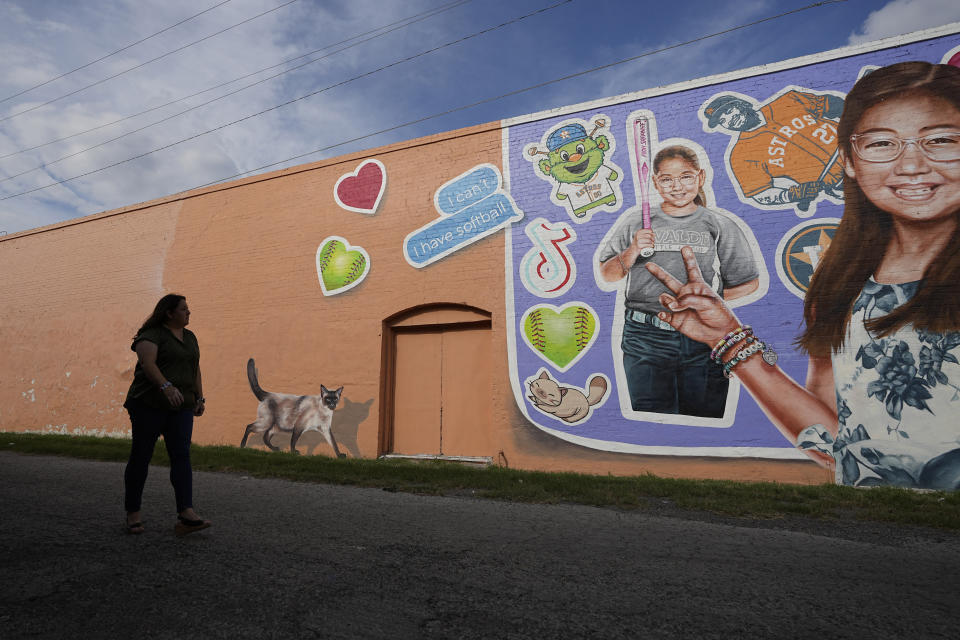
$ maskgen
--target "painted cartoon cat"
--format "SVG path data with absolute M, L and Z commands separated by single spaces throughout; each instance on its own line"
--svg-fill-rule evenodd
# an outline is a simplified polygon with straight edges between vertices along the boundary
M 317 431 L 323 435 L 332 447 L 337 457 L 346 457 L 339 449 L 331 429 L 333 412 L 339 401 L 343 388 L 331 391 L 321 384 L 321 394 L 314 396 L 301 396 L 264 391 L 259 385 L 254 359 L 250 358 L 247 364 L 247 375 L 252 391 L 259 401 L 256 421 L 247 426 L 240 447 L 244 447 L 250 433 L 263 433 L 263 441 L 271 450 L 280 451 L 270 441 L 276 430 L 291 432 L 290 451 L 297 454 L 296 445 L 301 435 L 307 431 Z
M 569 423 L 575 423 L 585 418 L 590 413 L 590 407 L 600 402 L 607 392 L 607 380 L 602 376 L 596 375 L 588 381 L 588 396 L 575 387 L 563 387 L 549 377 L 547 371 L 543 371 L 540 376 L 529 382 L 531 394 L 529 398 L 539 410 L 553 415 Z

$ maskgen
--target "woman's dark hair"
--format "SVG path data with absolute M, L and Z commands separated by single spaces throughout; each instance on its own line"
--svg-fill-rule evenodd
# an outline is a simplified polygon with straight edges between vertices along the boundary
M 842 349 L 853 304 L 869 277 L 875 273 L 889 243 L 893 228 L 891 216 L 868 200 L 855 179 L 844 176 L 844 214 L 828 249 L 814 274 L 804 304 L 805 331 L 797 340 L 798 345 L 812 355 L 824 357 Z M 838 129 L 838 143 L 846 162 L 853 160 L 850 138 L 866 111 L 881 102 L 906 96 L 930 96 L 949 102 L 960 111 L 960 67 L 922 62 L 902 62 L 872 71 L 857 82 L 846 98 Z M 960 298 L 956 294 L 960 273 L 960 223 L 951 238 L 924 272 L 922 285 L 912 299 L 887 315 L 866 322 L 867 329 L 876 336 L 887 335 L 908 324 L 920 329 L 941 333 L 960 329 Z
M 678 145 L 674 145 L 663 148 L 654 156 L 653 167 L 654 173 L 657 173 L 662 162 L 668 159 L 680 159 L 690 164 L 699 171 L 701 169 L 699 161 L 695 152 L 684 146 Z M 704 207 L 707 207 L 705 194 L 701 186 L 693 202 Z
M 168 319 L 167 314 L 173 312 L 178 306 L 182 300 L 185 300 L 185 296 L 177 294 L 167 294 L 158 301 L 152 313 L 143 323 L 137 333 L 138 336 L 145 330 L 162 326 Z

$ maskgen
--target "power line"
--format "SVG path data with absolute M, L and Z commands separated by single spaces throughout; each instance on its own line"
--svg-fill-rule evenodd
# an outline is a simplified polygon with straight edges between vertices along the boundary
M 30 112 L 104 83 L 110 80 L 174 54 L 207 40 L 287 6 L 300 0 L 289 0 L 283 4 L 256 15 L 192 42 L 147 61 L 131 67 L 115 74 L 48 101 L 1 118 L 0 123 Z
M 349 45 L 325 55 L 315 58 L 297 66 L 247 85 L 154 122 L 91 146 L 15 174 L 0 179 L 0 183 L 11 180 L 101 147 L 116 141 L 173 119 L 194 110 L 208 105 L 275 78 L 336 54 L 433 16 L 445 11 L 467 3 L 473 0 L 456 0 L 456 1 L 430 12 L 424 12 L 429 15 L 419 14 L 391 24 L 407 21 L 405 23 Z M 359 36 L 342 41 L 347 42 Z
M 355 44 L 361 44 L 446 11 L 468 3 L 474 0 L 454 0 L 453 2 L 404 18 L 294 57 L 202 90 L 118 119 L 113 121 L 74 133 L 30 147 L 22 149 L 0 156 L 0 160 L 31 151 L 114 125 L 186 100 L 251 77 L 275 68 L 380 31 L 377 35 Z M 346 47 L 329 54 L 313 59 L 305 63 L 241 88 L 242 90 L 270 80 L 282 75 L 299 69 L 314 62 L 322 60 L 350 47 Z M 208 102 L 190 108 L 195 109 L 210 103 Z M 226 97 L 233 94 L 229 93 L 220 97 Z M 393 29 L 387 29 L 396 25 L 400 25 Z
M 329 150 L 413 125 L 533 90 L 606 69 L 622 64 L 715 37 L 777 19 L 785 16 L 821 6 L 845 2 L 848 0 L 825 0 L 793 10 L 734 27 L 729 29 L 658 49 L 579 72 L 571 74 L 489 98 L 457 107 L 360 136 L 252 169 L 188 188 L 187 191 L 212 185 L 260 171 Z M 59 183 L 54 183 L 42 189 Z M 17 194 L 11 197 L 24 194 Z
M 413 125 L 533 90 L 606 69 L 653 55 L 713 38 L 818 7 L 845 2 L 847 0 L 825 0 L 802 7 L 686 41 L 646 52 L 617 61 L 557 78 L 440 112 L 323 147 L 279 161 L 188 188 L 187 191 L 219 183 L 342 146 Z M 144 153 L 91 171 L 18 193 L 2 197 L 0 201 L 6 200 L 42 190 L 97 173 L 182 143 L 302 99 L 313 94 L 302 97 L 241 119 Z M 571 0 L 565 1 L 540 10 L 537 13 L 547 10 Z M 382 68 L 397 65 L 402 60 Z M 374 71 L 350 80 L 375 73 Z M 348 80 L 338 84 L 345 84 Z
M 21 193 L 1 198 L 0 201 L 81 178 L 172 147 L 217 131 L 300 101 L 326 91 L 375 74 L 384 70 L 415 59 L 436 51 L 490 32 L 569 3 L 574 0 L 562 0 L 554 4 L 500 24 L 483 30 L 394 62 L 357 76 L 342 81 L 307 94 L 218 126 L 154 149 L 91 171 Z
M 71 74 L 95 64 L 155 37 L 219 7 L 232 1 L 233 0 L 223 0 L 217 4 L 139 40 L 114 51 L 101 57 L 33 86 L 5 98 L 0 99 L 0 104 L 58 80 Z

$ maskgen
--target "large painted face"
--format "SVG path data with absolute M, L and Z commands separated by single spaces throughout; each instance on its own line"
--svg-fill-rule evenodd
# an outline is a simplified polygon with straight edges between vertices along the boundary
M 690 213 L 697 209 L 694 200 L 703 184 L 705 177 L 703 171 L 682 158 L 676 157 L 670 157 L 661 161 L 653 180 L 656 189 L 663 199 L 662 209 L 666 214 L 681 213 Z
M 603 164 L 605 149 L 609 148 L 606 137 L 601 135 L 595 140 L 588 138 L 567 143 L 551 152 L 547 159 L 541 161 L 539 166 L 544 173 L 551 176 L 561 183 L 583 183 L 589 181 L 596 173 Z
M 855 179 L 867 198 L 880 209 L 892 215 L 894 220 L 926 222 L 940 221 L 957 216 L 960 211 L 960 160 L 944 161 L 932 161 L 916 143 L 907 143 L 897 158 L 887 162 L 867 162 L 853 153 L 850 158 L 845 158 L 845 173 Z M 937 97 L 922 94 L 887 100 L 866 110 L 854 130 L 854 135 L 873 134 L 887 134 L 903 139 L 915 138 L 937 133 L 960 132 L 960 110 L 950 102 Z

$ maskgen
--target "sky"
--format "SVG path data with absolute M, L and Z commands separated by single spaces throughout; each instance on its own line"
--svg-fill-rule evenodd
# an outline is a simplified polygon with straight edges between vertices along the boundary
M 960 21 L 960 3 L 955 0 L 851 0 L 830 2 L 714 37 L 701 38 L 815 4 L 812 0 L 689 0 L 679 3 L 632 0 L 83 0 L 0 0 L 0 236 L 130 205 L 217 182 L 293 166 L 436 133 L 783 60 Z M 640 58 L 558 82 L 550 81 L 648 53 Z

